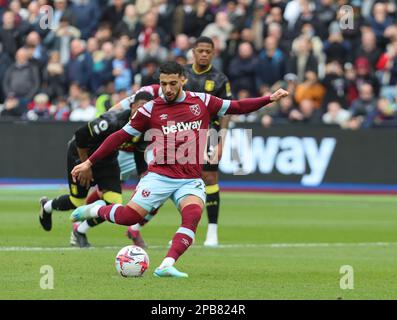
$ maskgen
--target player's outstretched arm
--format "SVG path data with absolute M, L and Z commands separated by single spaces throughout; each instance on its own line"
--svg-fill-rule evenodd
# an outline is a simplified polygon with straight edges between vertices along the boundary
M 107 137 L 97 150 L 84 162 L 74 167 L 71 173 L 72 177 L 75 182 L 85 175 L 90 170 L 92 165 L 98 161 L 105 158 L 117 150 L 119 146 L 129 139 L 130 139 L 131 135 L 122 129 Z
M 263 97 L 255 98 L 250 98 L 238 100 L 231 100 L 230 105 L 226 110 L 225 114 L 245 114 L 253 112 L 258 110 L 264 106 L 273 102 L 276 102 L 289 95 L 288 91 L 283 89 L 279 89 L 272 94 L 273 95 Z

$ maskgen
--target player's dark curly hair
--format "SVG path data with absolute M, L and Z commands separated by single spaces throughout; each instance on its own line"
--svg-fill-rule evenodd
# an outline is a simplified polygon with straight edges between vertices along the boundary
M 183 66 L 178 63 L 173 61 L 169 61 L 162 64 L 159 69 L 159 73 L 166 74 L 173 74 L 184 75 L 184 71 Z
M 199 36 L 201 37 L 198 37 L 194 44 L 194 47 L 196 47 L 199 45 L 197 44 L 203 43 L 207 43 L 211 45 L 213 49 L 214 47 L 214 43 L 212 39 L 208 37 L 204 36 Z
M 144 91 L 140 91 L 142 92 L 139 92 L 135 95 L 134 102 L 141 100 L 143 100 L 150 101 L 154 99 L 153 95 L 148 92 Z

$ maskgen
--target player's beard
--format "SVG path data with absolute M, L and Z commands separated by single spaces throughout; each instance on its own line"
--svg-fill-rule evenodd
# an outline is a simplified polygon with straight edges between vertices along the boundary
M 166 99 L 167 103 L 171 103 L 175 102 L 178 98 L 181 92 L 182 88 L 182 86 L 172 100 L 169 100 L 166 95 L 164 95 L 165 99 Z

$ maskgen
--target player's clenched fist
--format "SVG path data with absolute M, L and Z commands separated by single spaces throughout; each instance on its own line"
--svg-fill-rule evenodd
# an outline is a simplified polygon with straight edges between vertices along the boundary
M 273 93 L 270 97 L 270 100 L 273 102 L 278 101 L 283 98 L 288 96 L 289 94 L 289 92 L 283 89 L 279 89 Z

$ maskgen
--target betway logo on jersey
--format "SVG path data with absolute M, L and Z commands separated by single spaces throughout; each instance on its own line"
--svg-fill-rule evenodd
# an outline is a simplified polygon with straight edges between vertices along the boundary
M 174 124 L 170 124 L 167 126 L 162 126 L 162 130 L 165 135 L 167 135 L 171 133 L 175 133 L 180 132 L 191 130 L 198 130 L 201 128 L 202 120 L 197 120 L 199 121 L 187 122 L 181 122 Z

